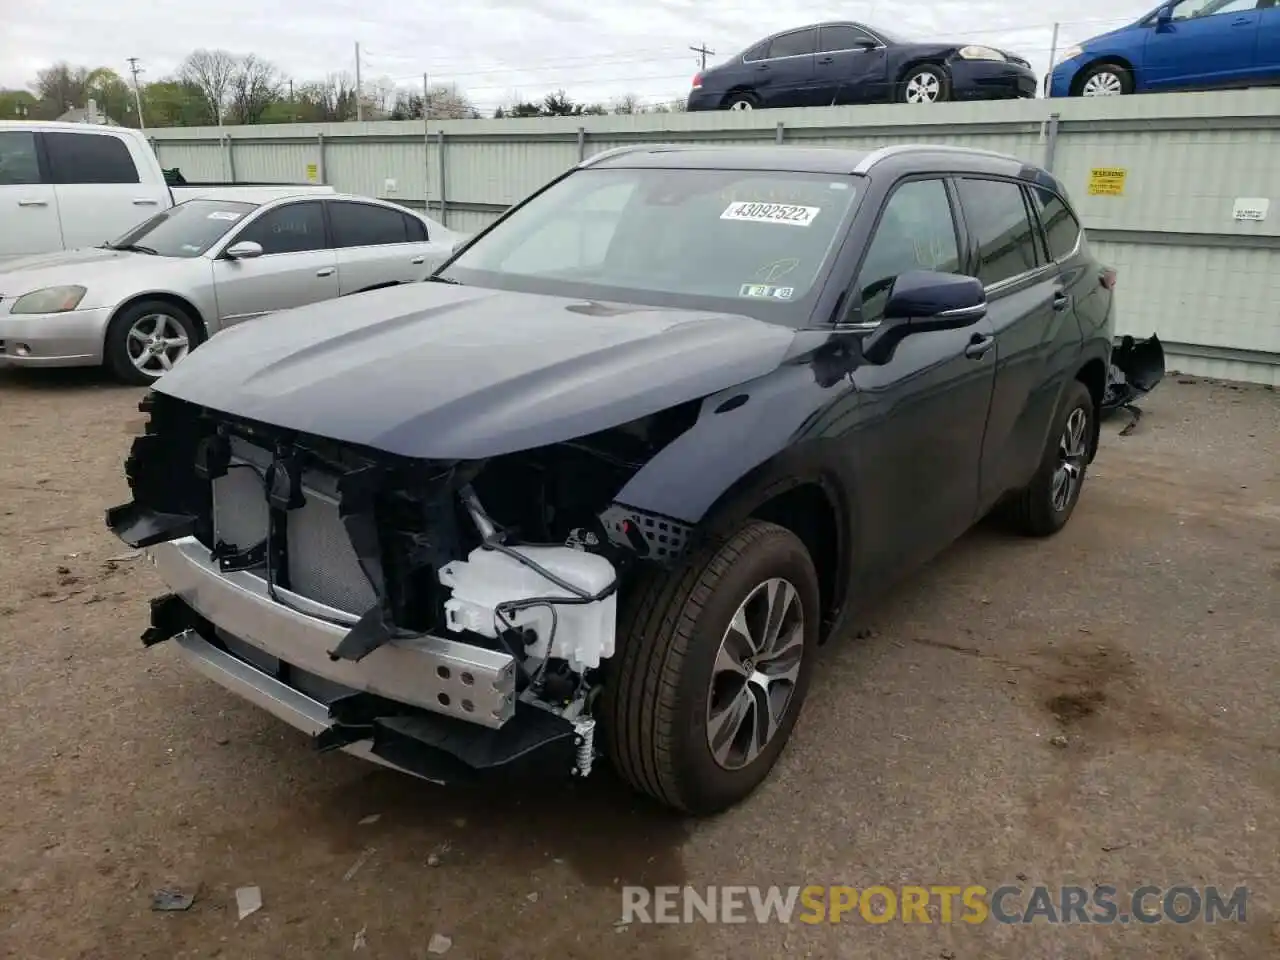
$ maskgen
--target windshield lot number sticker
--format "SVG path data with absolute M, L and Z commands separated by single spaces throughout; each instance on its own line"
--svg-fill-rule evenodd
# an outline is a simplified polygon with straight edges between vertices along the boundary
M 805 227 L 809 226 L 820 211 L 819 207 L 747 201 L 738 201 L 730 204 L 719 218 L 723 220 L 776 223 Z
M 744 284 L 740 287 L 739 296 L 743 297 L 788 300 L 792 299 L 794 292 L 794 287 L 782 287 L 763 284 Z
M 217 211 L 209 213 L 207 219 L 217 220 L 234 221 L 239 219 L 241 215 L 235 212 L 230 212 Z

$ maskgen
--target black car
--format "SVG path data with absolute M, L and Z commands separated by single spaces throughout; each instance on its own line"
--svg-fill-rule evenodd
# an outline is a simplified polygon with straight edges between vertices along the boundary
M 151 415 L 125 466 L 134 499 L 107 512 L 108 525 L 125 543 L 147 549 L 171 592 L 153 601 L 147 645 L 171 639 L 200 671 L 312 735 L 320 748 L 345 750 L 436 782 L 510 774 L 587 774 L 601 754 L 635 787 L 681 810 L 705 815 L 743 799 L 766 777 L 790 735 L 826 639 L 845 635 L 872 595 L 937 553 L 993 509 L 1029 536 L 1053 535 L 1073 514 L 1094 452 L 1112 348 L 1114 272 L 1095 260 L 1062 186 L 1051 174 L 1006 155 L 921 144 L 862 152 L 791 147 L 632 147 L 592 157 L 526 199 L 468 242 L 427 281 L 286 311 L 211 340 L 158 381 L 141 406 Z
M 687 102 L 688 111 L 841 105 L 891 102 L 922 103 L 956 100 L 1035 98 L 1037 81 L 1028 61 L 990 46 L 965 43 L 917 42 L 899 38 L 884 30 L 852 22 L 828 22 L 781 32 L 761 41 L 730 60 L 696 75 Z

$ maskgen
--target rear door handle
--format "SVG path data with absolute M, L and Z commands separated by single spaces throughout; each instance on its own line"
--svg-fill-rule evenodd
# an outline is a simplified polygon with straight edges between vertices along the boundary
M 135 205 L 158 205 L 158 201 L 156 199 L 142 198 L 136 198 L 131 202 Z
M 834 56 L 824 56 L 818 59 L 817 63 L 825 64 L 830 63 L 834 61 Z
M 317 271 L 316 276 L 321 278 L 330 276 L 334 274 L 336 268 L 330 267 L 326 267 Z
M 43 200 L 33 199 L 23 199 L 18 201 L 18 205 L 21 207 L 44 207 L 48 206 L 48 202 Z
M 986 355 L 995 341 L 995 336 L 988 334 L 980 334 L 976 333 L 972 335 L 970 342 L 966 347 L 964 352 L 966 357 L 974 359 L 981 359 Z
M 1052 303 L 1054 311 L 1060 311 L 1065 309 L 1071 304 L 1071 296 L 1064 291 L 1055 291 Z
M 425 256 L 422 255 L 415 257 L 411 260 L 411 264 L 418 265 L 425 263 Z

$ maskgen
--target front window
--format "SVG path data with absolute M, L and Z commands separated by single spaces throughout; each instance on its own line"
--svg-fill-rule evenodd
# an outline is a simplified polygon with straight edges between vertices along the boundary
M 854 177 L 788 172 L 693 169 L 585 169 L 571 174 L 525 204 L 472 245 L 442 271 L 442 277 L 466 284 L 554 295 L 737 312 L 801 326 L 807 319 L 854 205 L 858 182 Z
M 198 199 L 185 202 L 156 215 L 131 230 L 118 240 L 107 246 L 117 249 L 131 249 L 141 252 L 168 257 L 193 258 L 202 255 L 241 220 L 257 208 L 253 203 Z

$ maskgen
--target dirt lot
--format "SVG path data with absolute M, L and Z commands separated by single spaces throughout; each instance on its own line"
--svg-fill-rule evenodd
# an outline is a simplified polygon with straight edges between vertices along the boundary
M 449 958 L 602 957 L 1056 958 L 1061 957 L 1276 958 L 1280 944 L 1280 394 L 1256 388 L 1167 379 L 1131 437 L 1111 426 L 1071 526 L 1051 542 L 1024 542 L 981 527 L 868 614 L 869 635 L 830 645 L 794 742 L 769 785 L 747 805 L 715 821 L 686 825 L 631 797 L 606 775 L 576 786 L 497 796 L 443 790 L 336 755 L 315 756 L 300 735 L 184 669 L 172 649 L 143 650 L 137 639 L 158 580 L 103 530 L 102 509 L 127 498 L 121 468 L 138 394 L 81 374 L 29 376 L 0 372 L 0 756 L 0 954 L 24 958 L 329 957 L 424 958 L 434 932 L 452 938 Z M 972 884 L 1248 885 L 1246 923 L 1128 926 L 881 925 L 688 925 L 617 928 L 621 884 Z M 199 890 L 188 912 L 153 913 L 151 892 L 171 882 Z M 259 885 L 264 907 L 237 923 L 234 888 Z

